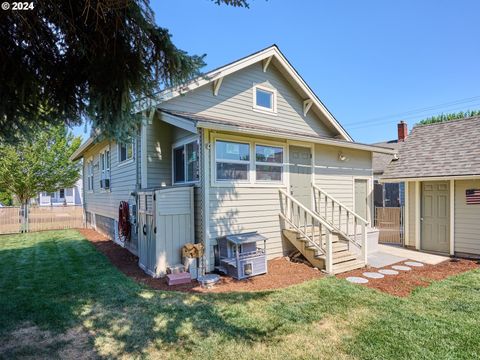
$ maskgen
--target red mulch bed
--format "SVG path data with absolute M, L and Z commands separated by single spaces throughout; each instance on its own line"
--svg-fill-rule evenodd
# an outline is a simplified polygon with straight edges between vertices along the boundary
M 281 258 L 268 261 L 268 274 L 256 276 L 249 279 L 242 280 L 238 280 L 225 276 L 221 276 L 220 282 L 211 289 L 204 289 L 194 280 L 191 284 L 168 286 L 164 278 L 156 279 L 151 277 L 145 273 L 138 266 L 138 257 L 134 255 L 124 248 L 107 239 L 106 237 L 91 229 L 79 229 L 79 232 L 87 239 L 102 253 L 109 259 L 111 263 L 126 275 L 138 282 L 146 285 L 154 289 L 163 290 L 190 292 L 222 292 L 245 291 L 259 291 L 276 289 L 286 287 L 324 276 L 319 270 L 304 264 L 291 262 L 285 258 Z
M 422 267 L 411 267 L 412 271 L 399 271 L 399 275 L 386 275 L 381 279 L 369 279 L 368 283 L 362 285 L 388 293 L 395 296 L 404 297 L 409 296 L 414 289 L 418 287 L 427 287 L 434 281 L 441 280 L 450 276 L 462 273 L 471 270 L 480 268 L 477 261 L 461 259 L 457 261 L 448 260 L 436 265 L 430 265 L 426 264 Z M 345 278 L 351 276 L 357 276 L 362 277 L 362 273 L 367 271 L 378 272 L 376 268 L 367 267 L 363 269 L 359 269 L 337 275 L 340 278 Z M 396 265 L 403 265 L 402 261 Z M 384 267 L 386 269 L 391 267 Z

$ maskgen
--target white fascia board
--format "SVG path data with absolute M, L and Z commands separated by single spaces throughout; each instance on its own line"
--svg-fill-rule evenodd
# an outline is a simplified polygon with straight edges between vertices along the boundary
M 339 141 L 321 138 L 317 138 L 306 136 L 290 134 L 278 133 L 271 131 L 267 131 L 245 128 L 240 128 L 235 126 L 219 124 L 213 124 L 209 122 L 198 121 L 196 126 L 199 128 L 203 128 L 211 130 L 226 131 L 259 136 L 265 136 L 285 139 L 290 140 L 295 140 L 312 143 L 336 146 L 337 147 L 349 148 L 366 151 L 383 153 L 392 155 L 396 153 L 396 150 L 378 147 L 370 145 L 357 143 L 348 141 Z
M 411 181 L 434 181 L 457 180 L 471 180 L 480 179 L 480 175 L 461 175 L 457 176 L 452 175 L 448 176 L 437 176 L 427 177 L 393 178 L 380 178 L 379 181 L 381 183 L 397 183 Z
M 186 119 L 176 116 L 163 112 L 160 112 L 160 116 L 161 120 L 169 124 L 183 129 L 192 133 L 197 134 L 198 132 L 194 122 L 190 120 Z
M 69 160 L 71 161 L 75 161 L 80 159 L 85 151 L 92 145 L 94 141 L 94 137 L 91 137 L 86 141 L 70 156 Z

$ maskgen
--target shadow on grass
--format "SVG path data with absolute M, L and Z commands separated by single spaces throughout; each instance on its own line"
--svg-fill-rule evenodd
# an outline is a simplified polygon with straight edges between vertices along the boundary
M 237 341 L 248 343 L 268 342 L 274 335 L 291 331 L 290 325 L 298 323 L 309 323 L 320 318 L 328 311 L 332 311 L 332 303 L 319 304 L 319 296 L 328 296 L 328 286 L 321 295 L 312 287 L 311 291 L 292 290 L 288 291 L 199 295 L 151 290 L 136 283 L 115 269 L 102 254 L 98 253 L 93 246 L 75 231 L 57 231 L 7 237 L 0 245 L 0 336 L 5 338 L 24 324 L 33 324 L 43 330 L 59 334 L 80 325 L 89 332 L 91 345 L 102 355 L 113 356 L 144 353 L 148 349 L 177 349 L 183 352 L 192 350 L 206 338 L 214 338 L 221 342 Z M 345 300 L 348 293 L 336 293 Z M 336 297 L 330 297 L 330 303 Z

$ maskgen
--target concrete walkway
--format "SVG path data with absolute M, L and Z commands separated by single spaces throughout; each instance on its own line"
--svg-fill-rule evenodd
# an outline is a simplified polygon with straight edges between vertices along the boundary
M 379 244 L 377 252 L 369 254 L 369 265 L 376 267 L 381 267 L 390 265 L 396 262 L 408 260 L 412 260 L 428 264 L 435 265 L 444 261 L 449 260 L 449 257 L 437 255 L 399 247 Z M 376 266 L 370 263 L 371 256 L 374 263 L 381 263 L 390 262 L 381 266 Z

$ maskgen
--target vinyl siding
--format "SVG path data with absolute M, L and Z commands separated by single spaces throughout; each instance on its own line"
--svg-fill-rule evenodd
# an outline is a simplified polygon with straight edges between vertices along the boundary
M 365 179 L 369 180 L 368 188 L 369 194 L 367 199 L 369 206 L 367 210 L 371 218 L 366 220 L 373 219 L 373 189 L 372 185 L 373 179 L 371 152 L 316 144 L 314 157 L 315 163 L 315 184 L 319 187 L 351 210 L 354 210 L 354 184 L 355 178 Z M 339 161 L 339 152 L 346 156 L 347 160 L 343 161 Z
M 130 201 L 134 200 L 130 193 L 136 190 L 136 173 L 137 159 L 135 158 L 133 162 L 126 164 L 119 165 L 118 156 L 118 148 L 117 144 L 104 141 L 95 145 L 85 154 L 83 167 L 85 195 L 85 210 L 102 216 L 118 220 L 118 209 L 120 201 Z M 106 146 L 110 147 L 111 165 L 111 185 L 109 190 L 104 190 L 100 188 L 101 171 L 100 166 L 100 153 Z M 87 172 L 86 168 L 88 161 L 93 156 L 94 170 L 94 192 L 88 191 L 87 178 L 86 176 Z
M 480 205 L 466 205 L 466 195 L 465 191 L 468 189 L 480 189 L 480 180 L 457 180 L 455 183 L 455 252 L 470 254 L 480 255 Z
M 170 186 L 172 183 L 172 150 L 173 126 L 170 125 L 162 121 L 156 116 L 148 126 L 147 131 L 147 188 L 166 186 Z
M 165 102 L 160 105 L 164 109 L 189 112 L 204 116 L 211 117 L 249 124 L 275 127 L 279 129 L 332 137 L 336 134 L 326 126 L 326 120 L 320 118 L 312 109 L 305 118 L 303 114 L 303 100 L 275 67 L 272 63 L 266 72 L 263 72 L 261 63 L 256 63 L 224 78 L 217 96 L 213 95 L 212 84 L 205 85 L 186 94 Z M 257 111 L 253 111 L 253 84 L 263 85 L 277 90 L 277 114 L 271 114 Z
M 210 246 L 216 245 L 218 237 L 224 236 L 228 234 L 256 231 L 267 238 L 267 250 L 268 258 L 278 257 L 284 255 L 284 246 L 282 243 L 281 230 L 278 215 L 280 211 L 278 188 L 240 187 L 211 187 L 209 193 L 209 210 L 210 222 L 209 226 L 210 240 Z M 213 264 L 213 258 L 211 258 L 209 263 Z
M 248 185 L 217 186 L 209 182 L 209 246 L 213 247 L 217 242 L 217 238 L 229 234 L 256 231 L 267 238 L 267 254 L 269 259 L 285 255 L 292 250 L 291 244 L 282 239 L 279 217 L 280 208 L 278 188 L 286 189 L 285 185 L 271 186 L 263 186 L 259 184 Z M 315 179 L 316 183 L 347 206 L 353 206 L 353 181 L 356 176 L 367 177 L 372 182 L 371 152 L 352 150 L 329 146 L 315 146 Z M 339 164 L 338 154 L 341 150 L 348 158 L 348 166 Z M 251 141 L 260 141 L 264 139 L 249 137 Z M 288 166 L 286 166 L 284 176 L 289 177 Z M 213 251 L 211 251 L 210 264 L 213 264 Z M 212 158 L 210 157 L 209 168 L 211 174 Z M 282 142 L 286 140 L 269 139 Z M 213 145 L 210 151 L 214 151 Z M 311 144 L 303 144 L 307 146 Z

